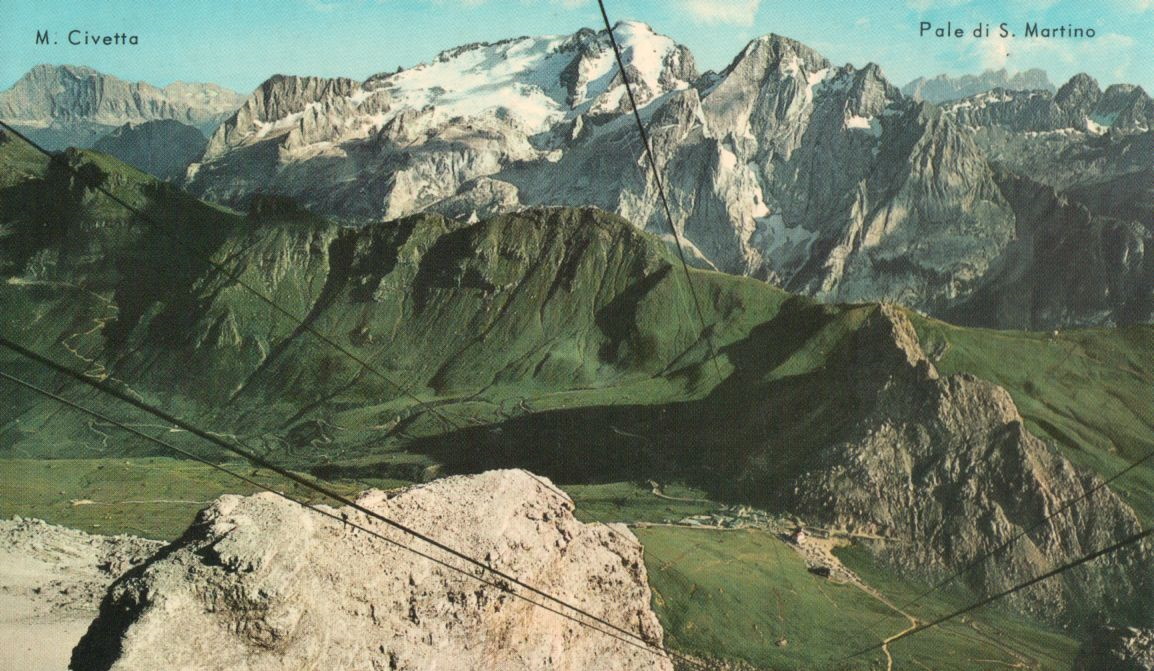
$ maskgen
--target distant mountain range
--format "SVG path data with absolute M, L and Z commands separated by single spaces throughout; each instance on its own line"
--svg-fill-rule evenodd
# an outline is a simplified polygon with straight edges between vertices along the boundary
M 427 479 L 438 473 L 525 466 L 564 482 L 685 481 L 723 498 L 788 511 L 812 522 L 898 540 L 870 550 L 899 574 L 935 580 L 1025 532 L 1064 503 L 1094 494 L 1093 504 L 1076 507 L 1028 534 L 964 582 L 988 594 L 1134 532 L 1151 506 L 1144 479 L 1120 492 L 1101 486 L 1092 469 L 1107 475 L 1151 448 L 1148 359 L 1154 339 L 1153 327 L 1040 336 L 953 327 L 895 306 L 818 304 L 755 280 L 707 271 L 680 272 L 678 258 L 661 240 L 610 214 L 591 208 L 533 208 L 472 223 L 429 212 L 353 228 L 281 207 L 262 195 L 246 217 L 205 203 L 94 151 L 71 150 L 52 163 L 7 134 L 0 134 L 0 226 L 10 233 L 0 248 L 0 332 L 70 365 L 85 365 L 135 394 L 255 447 L 284 465 L 326 477 Z M 1154 621 L 1149 549 L 1135 548 L 1021 594 L 1013 603 L 1038 619 L 1080 627 L 1108 621 L 1147 626 Z M 15 390 L 0 412 L 6 452 L 41 457 L 138 456 L 149 447 L 130 436 L 111 440 L 89 420 Z M 290 320 L 276 319 L 238 281 L 277 302 L 375 368 L 377 375 L 327 348 Z M 63 166 L 65 162 L 137 208 L 165 215 L 149 223 L 100 196 Z M 3 369 L 45 384 L 62 384 L 49 372 L 0 352 Z M 113 414 L 118 402 L 94 396 L 85 402 Z M 690 297 L 689 280 L 701 296 L 699 316 Z
M 1039 69 L 1031 69 L 1010 74 L 1004 68 L 999 70 L 988 70 L 979 75 L 965 75 L 954 77 L 943 74 L 932 78 L 919 77 L 902 87 L 902 93 L 916 100 L 922 100 L 939 103 L 957 100 L 996 89 L 1021 90 L 1037 90 L 1055 93 L 1055 88 L 1044 71 Z
M 127 123 L 137 124 L 159 120 L 170 120 L 194 127 L 204 134 L 211 134 L 220 122 L 236 111 L 244 97 L 239 94 L 214 84 L 177 82 L 161 88 L 142 82 L 128 82 L 83 66 L 60 65 L 38 65 L 28 72 L 9 89 L 0 93 L 0 118 L 13 125 L 50 149 L 62 149 L 69 146 L 89 147 L 106 134 Z
M 1154 193 L 1154 137 L 1150 98 L 1139 87 L 1118 85 L 1103 90 L 1082 74 L 1055 92 L 1041 71 L 914 81 L 902 92 L 875 67 L 836 66 L 805 44 L 773 34 L 753 40 L 723 72 L 698 73 L 691 51 L 639 22 L 623 22 L 614 27 L 680 232 L 696 265 L 764 279 L 825 301 L 893 301 L 965 324 L 1038 329 L 1151 321 L 1154 313 Z M 241 102 L 222 93 L 197 109 L 205 129 L 227 108 L 236 110 L 215 128 L 200 157 L 188 166 L 183 184 L 197 196 L 246 210 L 256 194 L 280 193 L 319 213 L 360 224 L 425 211 L 468 219 L 540 205 L 597 206 L 670 238 L 605 31 L 585 30 L 566 36 L 520 38 L 459 46 L 413 68 L 357 80 L 276 75 Z M 100 114 L 46 113 L 42 104 L 38 117 L 47 129 L 66 127 L 70 118 L 90 123 Z M 21 100 L 45 100 L 32 83 L 55 81 L 44 68 L 23 80 Z M 194 118 L 190 102 L 178 113 L 174 103 L 142 106 L 154 114 Z M 105 105 L 142 116 L 141 106 Z

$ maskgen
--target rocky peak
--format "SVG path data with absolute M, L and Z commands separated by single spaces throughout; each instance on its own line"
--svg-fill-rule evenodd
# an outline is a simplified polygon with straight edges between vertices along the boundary
M 345 96 L 350 94 L 360 86 L 356 81 L 346 78 L 332 78 L 274 75 L 259 86 L 246 102 L 245 107 L 251 110 L 252 119 L 265 122 L 277 120 L 294 113 L 300 112 L 311 103 L 333 96 Z
M 810 73 L 830 66 L 829 61 L 817 51 L 799 41 L 780 35 L 771 33 L 756 39 L 750 43 L 737 59 L 742 60 L 747 57 L 761 58 L 779 72 L 786 75 L 796 75 L 799 67 Z
M 956 78 L 944 74 L 931 78 L 919 77 L 902 87 L 902 93 L 917 100 L 924 100 L 935 103 L 942 103 L 965 98 L 996 89 L 1001 89 L 1017 91 L 1032 90 L 1045 91 L 1052 94 L 1055 90 L 1045 71 L 1038 69 L 1031 69 L 1017 72 L 1011 75 L 1004 68 L 996 71 L 988 70 L 979 75 L 964 75 Z
M 968 565 L 985 552 L 1030 529 L 994 561 L 964 576 L 963 581 L 984 593 L 995 592 L 1135 532 L 1141 526 L 1135 511 L 1109 489 L 1096 490 L 1093 506 L 1077 506 L 1033 530 L 1064 502 L 1074 500 L 1101 486 L 1098 478 L 1073 466 L 1060 452 L 1028 432 L 1011 396 L 1004 388 L 967 375 L 940 376 L 925 356 L 911 323 L 897 307 L 874 308 L 840 350 L 845 363 L 829 382 L 827 402 L 837 405 L 839 428 L 786 489 L 794 493 L 789 505 L 810 518 L 896 540 L 873 545 L 879 557 L 914 575 L 940 575 Z M 1051 621 L 1061 613 L 1127 614 L 1126 608 L 1113 597 L 1115 591 L 1150 596 L 1154 587 L 1128 567 L 1150 559 L 1149 546 L 1112 556 L 1094 577 L 1067 575 L 1010 599 L 1017 607 Z M 1087 616 L 1073 616 L 1063 623 L 1088 626 Z
M 103 126 L 107 130 L 131 122 L 139 123 L 152 120 L 171 119 L 195 126 L 203 132 L 210 130 L 239 104 L 239 95 L 212 84 L 178 83 L 162 89 L 144 82 L 128 82 L 84 66 L 58 65 L 36 65 L 9 89 L 0 93 L 0 116 L 11 123 L 39 128 L 50 126 L 61 128 L 66 139 L 79 138 L 67 134 L 69 127 L 83 124 Z
M 900 91 L 886 80 L 879 66 L 871 62 L 864 68 L 855 73 L 848 93 L 849 109 L 856 115 L 866 117 L 881 115 L 891 101 L 901 98 Z
M 1101 96 L 1101 90 L 1096 80 L 1085 72 L 1075 75 L 1057 91 L 1053 101 L 1064 110 L 1090 110 Z
M 1125 84 L 1115 84 L 1108 87 L 1101 96 L 1091 115 L 1091 120 L 1099 125 L 1125 131 L 1144 132 L 1154 127 L 1154 102 L 1140 86 Z
M 82 671 L 136 668 L 250 669 L 256 671 L 290 668 L 444 670 L 500 669 L 581 670 L 589 668 L 672 671 L 670 660 L 568 620 L 275 496 L 264 494 L 249 497 L 225 496 L 210 505 L 178 541 L 118 582 L 110 591 L 95 622 L 74 652 L 72 668 Z M 401 491 L 364 493 L 357 503 L 484 560 L 488 565 L 607 620 L 660 647 L 663 632 L 652 610 L 641 546 L 625 526 L 586 525 L 574 519 L 572 501 L 548 482 L 519 469 L 443 479 Z M 408 546 L 420 543 L 351 509 L 335 509 L 336 513 Z M 460 561 L 426 546 L 421 548 L 456 565 Z
M 917 369 L 925 379 L 936 379 L 939 375 L 922 350 L 914 326 L 899 307 L 883 303 L 873 310 L 854 334 L 854 344 L 849 348 L 858 365 L 874 369 L 878 374 L 907 369 Z
M 256 141 L 288 134 L 295 130 L 300 131 L 292 141 L 300 142 L 299 135 L 324 125 L 322 118 L 329 115 L 325 107 L 344 100 L 354 92 L 360 90 L 360 84 L 349 78 L 333 78 L 290 76 L 277 74 L 263 82 L 248 98 L 236 113 L 215 131 L 204 152 L 204 161 L 210 161 L 221 156 L 233 149 Z M 312 109 L 313 115 L 307 114 Z

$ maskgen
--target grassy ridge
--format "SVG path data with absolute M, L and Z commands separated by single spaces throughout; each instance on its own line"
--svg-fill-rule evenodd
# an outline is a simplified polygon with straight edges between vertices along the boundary
M 1154 326 L 1132 326 L 1114 329 L 1072 330 L 1049 334 L 962 328 L 918 316 L 914 321 L 925 350 L 933 354 L 942 373 L 968 373 L 1003 386 L 1011 394 L 1030 431 L 1060 447 L 1071 461 L 1108 478 L 1154 450 Z M 1120 478 L 1112 487 L 1147 520 L 1154 520 L 1154 460 Z
M 834 583 L 808 572 L 799 554 L 765 532 L 752 530 L 724 531 L 663 527 L 637 528 L 636 532 L 646 549 L 646 563 L 654 593 L 654 605 L 668 636 L 678 648 L 699 655 L 744 660 L 763 668 L 786 671 L 884 668 L 885 654 L 877 650 L 851 659 L 847 657 L 909 627 L 910 621 L 876 598 L 851 585 Z M 963 624 L 926 631 L 896 644 L 891 651 L 896 669 L 929 668 L 942 671 L 958 671 L 1002 667 L 1065 670 L 1076 651 L 1077 642 L 1017 618 L 1006 618 L 995 613 L 975 615 Z M 852 565 L 870 586 L 877 586 L 892 604 L 911 596 L 918 587 L 875 569 L 861 553 L 855 553 Z M 922 607 L 928 612 L 944 612 L 965 602 L 939 595 Z

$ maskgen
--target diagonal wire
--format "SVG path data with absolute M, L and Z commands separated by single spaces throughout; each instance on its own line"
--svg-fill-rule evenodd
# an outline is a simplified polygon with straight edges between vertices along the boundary
M 1116 551 L 1154 535 L 1154 527 L 1131 535 L 1109 546 L 1090 553 L 1047 572 L 988 597 L 895 636 L 846 656 L 843 660 L 861 655 L 934 627 L 1033 585 L 1058 575 L 1066 571 Z
M 642 120 L 632 86 L 626 71 L 620 47 L 617 41 L 603 0 L 597 0 L 605 27 L 609 37 L 637 127 L 668 224 L 674 238 L 678 254 L 707 346 L 720 384 L 724 379 L 713 341 L 712 333 L 707 326 L 701 303 L 690 273 L 684 250 L 683 241 L 674 221 L 647 131 Z
M 1089 498 L 1112 483 L 1154 458 L 1154 449 L 1109 477 L 1103 480 L 1081 494 L 1065 501 L 1050 513 L 1032 525 L 1018 532 L 997 546 L 981 554 L 950 575 L 929 587 L 898 606 L 898 610 L 905 610 L 916 605 L 929 596 L 939 591 L 999 554 L 1021 539 L 1030 535 L 1052 519 L 1069 510 L 1075 505 Z M 1059 368 L 1067 364 L 1075 351 L 1070 348 L 1062 361 L 1050 369 Z M 866 627 L 876 635 L 875 626 Z
M 1 377 L 82 413 L 107 423 L 185 457 L 204 464 L 266 492 L 271 493 L 314 512 L 365 533 L 380 540 L 504 592 L 524 601 L 630 645 L 654 654 L 675 655 L 663 646 L 648 641 L 634 634 L 633 638 L 639 639 L 641 643 L 600 627 L 553 606 L 532 599 L 504 584 L 484 578 L 458 566 L 406 545 L 315 504 L 299 500 L 269 486 L 159 438 L 145 433 L 133 427 L 67 399 L 55 393 L 4 372 L 0 371 Z
M 366 507 L 332 489 L 286 469 L 261 456 L 227 441 L 218 435 L 200 428 L 165 411 L 121 391 L 103 382 L 89 379 L 82 373 L 60 364 L 0 335 L 0 346 L 41 364 L 90 387 L 180 428 L 260 467 L 270 470 L 299 485 L 316 492 L 443 551 L 499 578 L 514 584 L 560 606 L 567 608 L 604 626 L 648 645 L 652 645 L 647 639 L 550 594 L 511 575 L 408 526 L 389 518 Z M 677 653 L 666 651 L 670 655 L 681 658 Z
M 59 156 L 45 149 L 1 119 L 0 127 L 21 140 L 54 163 L 66 169 L 83 184 L 98 191 L 149 225 L 155 230 L 192 251 L 222 275 L 295 324 L 305 331 L 374 375 L 425 410 L 437 417 L 453 431 L 460 431 L 459 427 L 435 407 L 412 393 L 408 386 L 399 383 L 370 363 L 316 328 L 308 321 L 278 303 L 221 263 L 212 258 L 211 254 L 191 245 L 185 245 L 156 219 L 121 198 L 102 185 L 91 182 L 86 176 Z

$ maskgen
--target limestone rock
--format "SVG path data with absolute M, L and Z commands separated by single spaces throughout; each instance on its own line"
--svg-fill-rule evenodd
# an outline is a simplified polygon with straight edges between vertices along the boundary
M 96 621 L 73 655 L 76 671 L 170 668 L 268 670 L 291 668 L 362 669 L 672 669 L 670 661 L 577 624 L 275 496 L 266 494 L 247 497 L 225 496 L 206 509 L 181 539 L 111 588 Z M 660 645 L 663 631 L 652 611 L 641 548 L 626 529 L 582 524 L 574 519 L 572 502 L 549 484 L 525 472 L 512 470 L 449 478 L 398 492 L 371 491 L 359 497 L 360 504 L 486 561 L 492 566 Z M 408 545 L 423 545 L 382 524 L 375 526 L 383 535 Z M 369 525 L 359 512 L 341 509 L 337 513 Z M 425 545 L 421 549 L 444 559 L 445 554 Z
M 1056 450 L 1027 431 L 1012 398 L 1003 388 L 967 375 L 942 376 L 922 352 L 912 325 L 898 309 L 879 307 L 848 344 L 842 397 L 836 401 L 850 417 L 832 445 L 817 452 L 786 488 L 793 511 L 811 519 L 895 540 L 874 547 L 879 556 L 900 570 L 933 578 L 961 569 L 1024 532 L 1029 532 L 961 579 L 985 594 L 996 592 L 1137 532 L 1142 527 L 1136 513 L 1109 488 L 1097 489 L 1087 502 L 1073 506 L 1042 523 L 1066 502 L 1085 496 L 1101 482 L 1099 478 L 1075 467 Z M 1144 622 L 1149 616 L 1139 604 L 1152 602 L 1154 591 L 1148 572 L 1138 569 L 1152 557 L 1149 544 L 1140 544 L 1099 560 L 1092 571 L 1076 569 L 1010 597 L 1015 606 L 1047 620 L 1061 613 L 1112 613 L 1120 617 Z
M 68 146 L 88 147 L 104 134 L 124 124 L 167 119 L 193 126 L 207 134 L 240 105 L 241 95 L 217 85 L 176 82 L 162 89 L 144 82 L 128 82 L 87 67 L 40 65 L 33 68 L 9 89 L 0 93 L 0 117 L 20 128 L 51 149 L 62 149 Z

